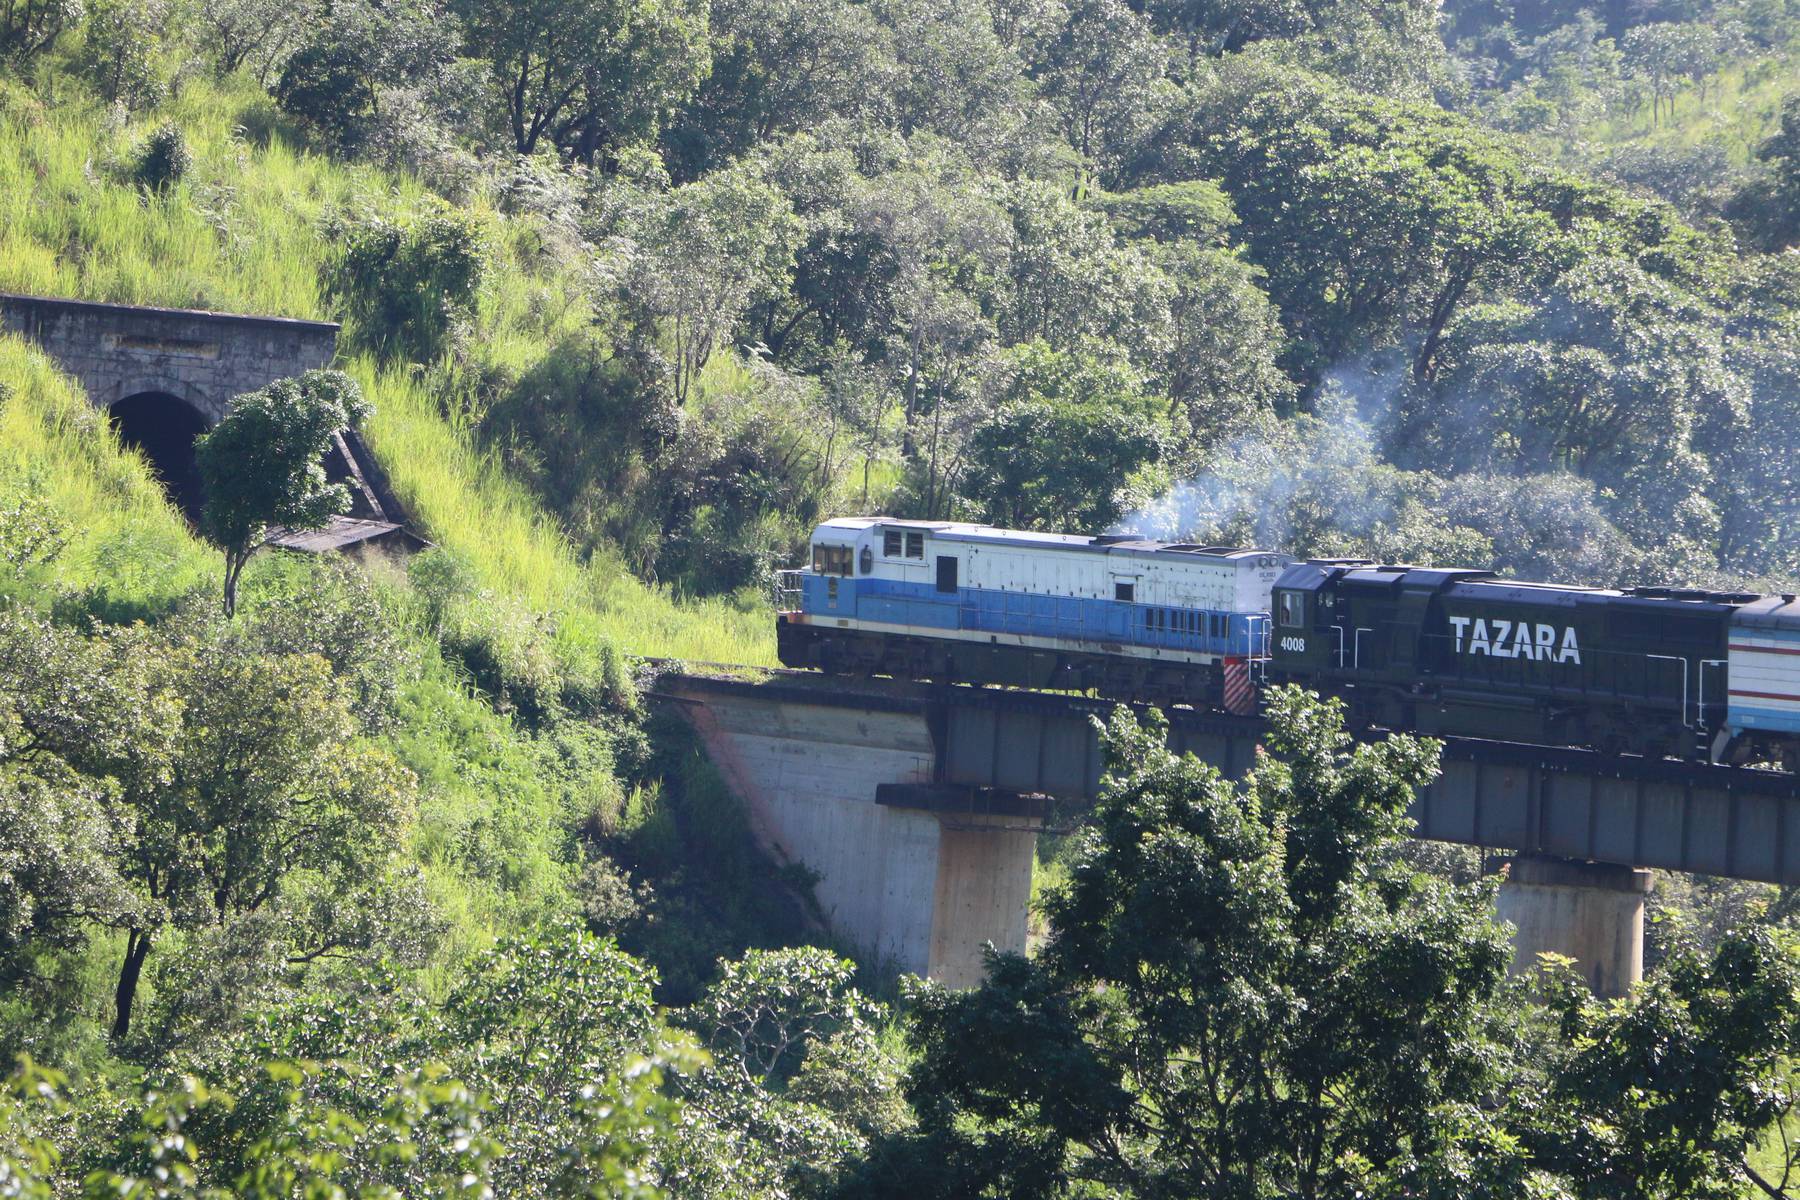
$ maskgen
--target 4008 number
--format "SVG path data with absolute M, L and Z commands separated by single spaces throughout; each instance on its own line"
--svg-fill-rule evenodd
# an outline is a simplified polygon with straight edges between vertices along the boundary
M 1305 638 L 1285 636 L 1280 639 L 1280 647 L 1284 652 L 1303 653 L 1306 648 Z

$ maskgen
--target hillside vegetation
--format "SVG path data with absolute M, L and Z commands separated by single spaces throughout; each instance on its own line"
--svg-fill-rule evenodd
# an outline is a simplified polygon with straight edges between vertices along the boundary
M 249 88 L 217 90 L 201 82 L 171 105 L 192 161 L 180 182 L 147 198 L 132 175 L 130 160 L 156 122 L 114 120 L 98 103 L 62 102 L 53 107 L 22 91 L 6 92 L 0 152 L 0 289 L 24 293 L 338 320 L 324 288 L 333 254 L 330 213 L 406 219 L 430 205 L 425 189 L 404 174 L 340 164 L 274 137 L 254 145 L 244 123 L 277 120 L 266 99 Z M 403 364 L 365 354 L 350 363 L 376 406 L 368 437 L 421 526 L 471 570 L 482 585 L 540 612 L 556 614 L 554 640 L 573 654 L 595 655 L 604 643 L 631 654 L 759 664 L 773 661 L 772 636 L 765 618 L 721 603 L 679 603 L 634 578 L 615 555 L 577 556 L 552 516 L 451 418 L 444 390 Z M 483 366 L 537 362 L 558 339 L 581 327 L 587 312 L 578 304 L 545 309 L 551 297 L 576 285 L 523 248 L 528 260 L 494 267 L 478 308 Z M 498 230 L 500 217 L 479 204 L 466 211 L 473 228 Z M 345 340 L 353 349 L 359 336 L 353 320 Z
M 1671 0 L 1597 7 L 1371 0 L 0 0 L 0 290 L 341 320 L 339 374 L 301 380 L 344 401 L 433 548 L 403 561 L 251 554 L 234 612 L 219 601 L 225 558 L 165 502 L 149 465 L 35 348 L 0 337 L 0 1052 L 0 1196 L 374 1197 L 1781 1196 L 1800 1194 L 1789 1130 L 1800 1091 L 1800 965 L 1790 897 L 1752 886 L 1684 882 L 1659 898 L 1651 979 L 1626 1002 L 1600 1005 L 1557 963 L 1512 980 L 1490 890 L 1405 843 L 1404 813 L 1436 750 L 1406 737 L 1353 751 L 1334 706 L 1278 692 L 1267 756 L 1241 785 L 1165 752 L 1158 722 L 1112 721 L 1107 793 L 1038 884 L 1043 946 L 966 994 L 877 978 L 832 947 L 804 870 L 774 866 L 689 734 L 642 699 L 645 657 L 767 666 L 773 658 L 769 571 L 799 558 L 818 518 L 870 511 L 1469 565 L 1569 583 L 1792 584 L 1800 572 L 1800 105 L 1788 84 L 1800 17 L 1781 0 Z

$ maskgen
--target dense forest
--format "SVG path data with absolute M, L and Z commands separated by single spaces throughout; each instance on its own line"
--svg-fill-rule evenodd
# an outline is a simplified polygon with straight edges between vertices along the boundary
M 1488 881 L 1459 856 L 1406 841 L 1406 801 L 1435 771 L 1430 742 L 1351 746 L 1335 706 L 1280 692 L 1268 754 L 1239 785 L 1165 751 L 1159 725 L 1114 718 L 1105 797 L 1040 863 L 1041 947 L 962 994 L 855 963 L 829 936 L 804 871 L 772 864 L 686 730 L 643 699 L 647 658 L 771 663 L 769 580 L 823 515 L 876 511 L 1486 567 L 1557 582 L 1792 585 L 1800 570 L 1800 12 L 1785 0 L 1611 0 L 1595 5 L 1393 0 L 0 0 L 0 290 L 341 320 L 339 367 L 250 394 L 201 447 L 210 507 L 191 525 L 85 396 L 25 341 L 0 340 L 0 1196 L 1586 1197 L 1800 1196 L 1800 916 L 1776 890 L 1671 876 L 1653 897 L 1652 975 L 1626 1002 L 1597 1003 L 1561 963 L 1513 977 Z M 264 522 L 307 523 L 334 503 L 307 448 L 337 424 L 358 423 L 434 547 L 358 565 L 257 550 Z M 268 443 L 290 450 L 289 474 L 230 469 Z

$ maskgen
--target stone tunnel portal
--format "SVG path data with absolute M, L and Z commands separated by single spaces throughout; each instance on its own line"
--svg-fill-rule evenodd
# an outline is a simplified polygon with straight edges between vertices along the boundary
M 196 462 L 195 441 L 209 427 L 206 418 L 187 401 L 165 392 L 151 391 L 132 394 L 111 405 L 107 414 L 123 443 L 144 453 L 169 496 L 191 522 L 198 523 L 204 498 Z

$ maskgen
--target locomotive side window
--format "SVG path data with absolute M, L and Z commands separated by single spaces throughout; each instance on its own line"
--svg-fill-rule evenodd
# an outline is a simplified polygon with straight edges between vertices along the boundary
M 953 594 L 958 591 L 958 560 L 952 556 L 938 556 L 936 563 L 936 591 L 940 593 Z
M 923 536 L 922 532 L 906 532 L 905 537 L 905 557 L 920 559 L 924 558 Z
M 1115 600 L 1129 603 L 1134 601 L 1135 584 L 1128 582 L 1115 582 Z
M 902 544 L 903 536 L 900 530 L 886 530 L 884 534 L 884 547 L 883 554 L 887 557 L 899 557 L 902 552 Z
M 853 568 L 853 553 L 850 547 L 814 544 L 813 569 L 817 574 L 827 575 L 850 576 Z
M 1286 627 L 1303 628 L 1305 624 L 1305 593 L 1282 592 L 1279 603 L 1280 624 Z

